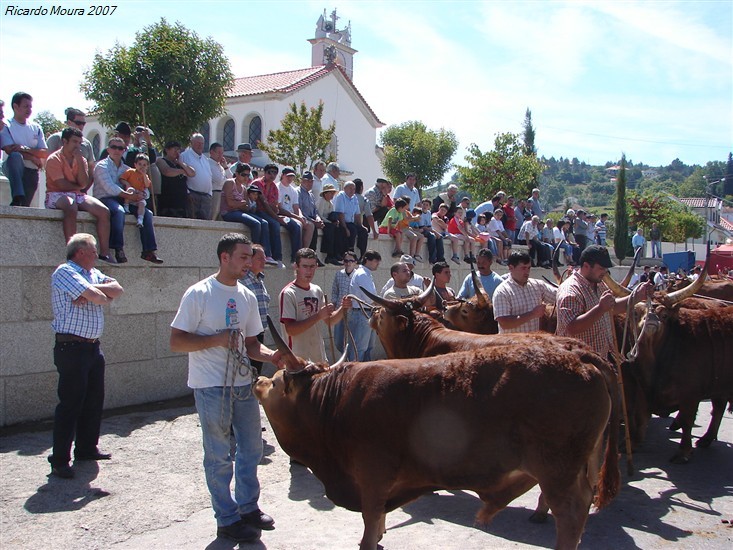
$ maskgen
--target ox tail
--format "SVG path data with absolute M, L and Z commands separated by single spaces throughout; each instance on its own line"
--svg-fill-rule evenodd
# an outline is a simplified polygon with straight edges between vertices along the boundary
M 605 376 L 611 401 L 611 412 L 607 432 L 607 439 L 604 460 L 601 469 L 597 489 L 593 503 L 597 509 L 601 509 L 610 503 L 617 494 L 620 487 L 619 453 L 620 413 L 621 404 L 619 400 L 623 398 L 618 391 L 618 385 L 611 381 Z

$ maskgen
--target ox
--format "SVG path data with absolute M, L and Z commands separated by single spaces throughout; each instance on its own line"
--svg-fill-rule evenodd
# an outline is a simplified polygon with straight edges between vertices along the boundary
M 733 281 L 725 279 L 710 279 L 705 281 L 696 293 L 696 295 L 715 299 L 733 303 Z M 691 283 L 687 278 L 673 282 L 672 291 L 680 290 L 689 286 Z
M 578 545 L 592 501 L 599 509 L 609 503 L 619 489 L 618 440 L 619 418 L 614 381 L 607 376 L 604 361 L 588 350 L 569 351 L 561 344 L 525 342 L 520 350 L 502 346 L 441 356 L 428 360 L 388 360 L 365 363 L 338 363 L 332 367 L 310 364 L 294 356 L 268 319 L 278 349 L 282 352 L 286 370 L 277 371 L 272 378 L 259 377 L 254 390 L 285 453 L 309 467 L 323 483 L 328 497 L 337 505 L 362 513 L 364 528 L 360 549 L 374 550 L 385 531 L 385 514 L 425 494 L 440 489 L 475 491 L 484 504 L 476 519 L 485 524 L 517 497 L 538 483 L 557 521 L 556 548 L 573 549 Z M 609 418 L 611 422 L 603 465 L 599 464 Z
M 626 398 L 631 410 L 630 423 L 635 442 L 640 442 L 651 414 L 666 416 L 678 409 L 677 422 L 682 431 L 679 451 L 671 459 L 678 463 L 688 463 L 692 450 L 692 429 L 700 400 L 711 399 L 713 406 L 713 416 L 706 434 L 698 441 L 698 446 L 707 447 L 715 439 L 726 404 L 733 399 L 733 306 L 722 307 L 713 300 L 695 300 L 690 297 L 698 292 L 704 281 L 708 264 L 702 274 L 692 285 L 672 293 L 659 295 L 646 311 L 644 304 L 636 304 L 635 315 L 641 335 L 637 343 L 638 355 L 623 366 Z M 606 279 L 610 288 L 619 296 L 629 292 Z

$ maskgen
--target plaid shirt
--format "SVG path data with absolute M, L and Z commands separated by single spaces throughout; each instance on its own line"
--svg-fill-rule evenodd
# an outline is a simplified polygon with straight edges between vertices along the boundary
M 594 284 L 575 271 L 559 288 L 557 294 L 557 327 L 556 334 L 562 336 L 570 336 L 567 330 L 569 323 L 582 314 L 587 312 L 599 303 L 601 295 L 607 288 L 604 283 Z M 593 350 L 605 359 L 613 347 L 613 339 L 611 319 L 611 314 L 605 314 L 590 329 L 571 336 L 591 345 Z
M 524 286 L 518 284 L 510 275 L 496 289 L 492 298 L 494 309 L 494 317 L 517 316 L 528 312 L 543 303 L 555 303 L 555 290 L 540 280 L 530 278 Z M 499 325 L 499 333 L 531 332 L 539 330 L 540 318 L 535 318 L 513 329 L 503 329 Z
M 81 296 L 85 290 L 95 284 L 100 284 L 114 281 L 95 268 L 87 271 L 71 260 L 57 268 L 54 272 L 51 279 L 51 300 L 54 319 L 51 326 L 56 333 L 69 334 L 91 339 L 99 338 L 103 332 L 104 324 L 103 307 L 88 301 L 82 305 L 71 303 Z
M 345 268 L 336 273 L 333 281 L 332 288 L 331 302 L 335 304 L 338 308 L 340 305 L 341 299 L 349 293 L 351 275 L 346 273 Z
M 271 298 L 264 284 L 265 274 L 263 273 L 256 275 L 251 271 L 248 271 L 240 281 L 245 287 L 252 291 L 257 299 L 259 313 L 261 318 L 262 326 L 267 328 L 267 315 Z

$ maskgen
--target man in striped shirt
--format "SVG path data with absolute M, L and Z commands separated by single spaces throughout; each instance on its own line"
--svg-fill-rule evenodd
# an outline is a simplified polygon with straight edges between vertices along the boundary
M 52 326 L 55 333 L 54 362 L 59 373 L 58 393 L 59 403 L 55 410 L 52 455 L 48 457 L 52 475 L 65 479 L 74 478 L 74 471 L 70 466 L 72 442 L 76 442 L 74 452 L 75 460 L 107 460 L 111 458 L 110 454 L 100 452 L 97 446 L 99 438 L 104 398 L 104 382 L 105 360 L 100 348 L 99 338 L 104 328 L 103 306 L 109 304 L 124 292 L 116 280 L 106 276 L 94 267 L 97 256 L 96 240 L 91 234 L 77 233 L 70 238 L 67 247 L 67 262 L 59 266 L 52 275 L 51 282 L 53 319 Z

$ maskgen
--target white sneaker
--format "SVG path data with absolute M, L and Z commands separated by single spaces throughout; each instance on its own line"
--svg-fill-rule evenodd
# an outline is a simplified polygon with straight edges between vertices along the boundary
M 268 256 L 267 255 L 265 262 L 267 265 L 276 266 L 278 265 L 278 261 L 274 260 L 272 257 Z

